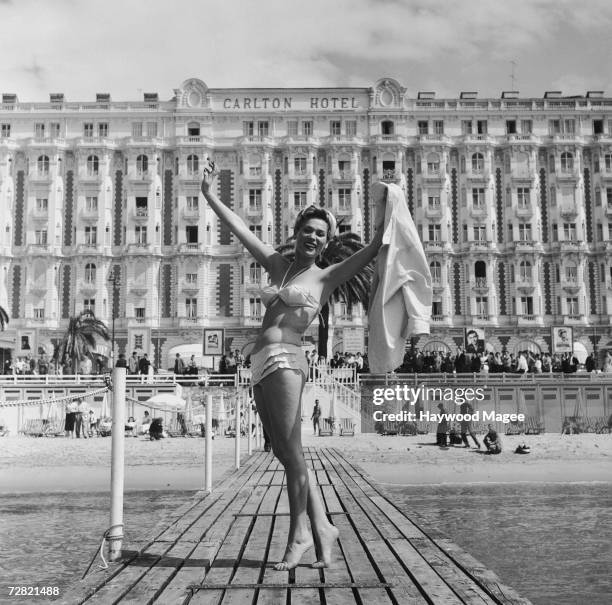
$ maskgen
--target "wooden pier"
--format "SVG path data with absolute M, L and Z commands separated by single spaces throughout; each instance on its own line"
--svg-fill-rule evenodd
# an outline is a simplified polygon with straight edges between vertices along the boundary
M 333 565 L 328 569 L 312 569 L 309 564 L 315 557 L 314 551 L 306 552 L 301 565 L 292 572 L 277 572 L 271 566 L 283 556 L 289 522 L 284 470 L 272 455 L 259 452 L 247 459 L 241 469 L 225 477 L 212 494 L 200 493 L 144 542 L 127 544 L 121 561 L 110 565 L 109 569 L 94 571 L 64 594 L 58 602 L 72 605 L 78 603 L 127 603 L 255 605 L 344 604 L 420 604 L 449 605 L 468 604 L 529 605 L 528 601 L 500 582 L 497 576 L 435 529 L 421 527 L 403 513 L 365 473 L 333 448 L 305 448 L 307 465 L 314 470 L 329 517 L 340 530 L 339 546 L 335 547 Z

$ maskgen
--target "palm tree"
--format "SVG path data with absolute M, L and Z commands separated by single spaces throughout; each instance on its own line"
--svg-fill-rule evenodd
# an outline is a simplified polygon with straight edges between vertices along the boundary
M 61 364 L 71 363 L 73 374 L 77 374 L 77 363 L 91 356 L 96 344 L 96 338 L 100 338 L 106 341 L 110 341 L 110 336 L 108 328 L 101 320 L 97 319 L 92 311 L 88 310 L 84 310 L 77 316 L 70 317 L 68 328 L 57 350 L 56 359 Z
M 369 300 L 370 289 L 373 273 L 373 267 L 370 263 L 359 273 L 335 289 L 329 299 L 332 303 L 341 302 L 346 303 L 349 313 L 354 304 L 361 303 L 367 312 Z M 316 262 L 317 266 L 324 268 L 344 260 L 364 247 L 359 236 L 352 232 L 344 232 L 333 237 L 324 250 L 321 257 Z M 327 357 L 327 347 L 329 331 L 329 305 L 327 301 L 321 309 L 318 331 L 318 355 Z M 294 260 L 294 236 L 291 236 L 285 243 L 278 247 L 277 251 L 290 261 Z
M 5 309 L 1 306 L 0 307 L 0 330 L 4 330 L 6 325 L 9 323 L 9 318 L 8 314 Z

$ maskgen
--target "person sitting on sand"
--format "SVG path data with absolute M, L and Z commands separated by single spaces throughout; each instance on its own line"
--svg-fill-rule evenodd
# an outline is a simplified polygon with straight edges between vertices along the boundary
M 140 434 L 145 434 L 149 432 L 150 425 L 152 420 L 148 411 L 145 411 L 144 414 L 139 430 Z
M 501 441 L 500 437 L 491 424 L 488 424 L 488 432 L 485 436 L 483 441 L 486 448 L 488 454 L 499 454 L 502 450 Z

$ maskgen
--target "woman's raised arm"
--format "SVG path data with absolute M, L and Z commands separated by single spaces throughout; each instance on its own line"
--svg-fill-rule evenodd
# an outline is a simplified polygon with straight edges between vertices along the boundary
M 263 266 L 265 270 L 271 273 L 275 258 L 283 258 L 270 246 L 265 244 L 251 232 L 242 218 L 222 202 L 212 191 L 213 173 L 209 173 L 205 171 L 202 182 L 201 190 L 205 198 L 212 209 L 221 221 L 228 226 L 230 230 L 253 256 L 257 262 Z

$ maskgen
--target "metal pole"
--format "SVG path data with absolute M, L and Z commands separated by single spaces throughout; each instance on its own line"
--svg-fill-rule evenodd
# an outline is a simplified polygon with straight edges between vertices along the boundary
M 108 536 L 109 548 L 109 558 L 112 562 L 120 558 L 123 536 L 123 506 L 124 472 L 125 421 L 126 368 L 113 368 L 113 391 L 111 465 L 111 505 L 110 528 Z
M 208 392 L 206 395 L 205 429 L 205 490 L 210 493 L 212 490 L 212 414 L 213 402 L 212 393 Z
M 247 452 L 248 456 L 252 456 L 252 405 L 248 394 L 248 390 L 244 388 L 243 392 L 248 410 L 247 411 Z
M 240 419 L 241 407 L 241 398 L 236 392 L 235 403 L 236 401 L 235 408 L 235 468 L 238 469 L 240 468 L 240 453 L 241 431 L 241 423 Z

